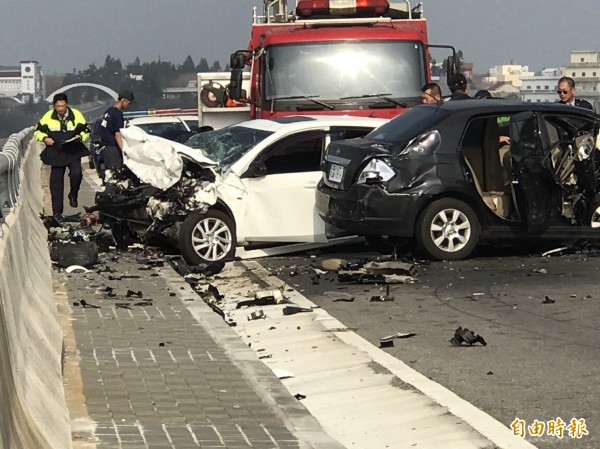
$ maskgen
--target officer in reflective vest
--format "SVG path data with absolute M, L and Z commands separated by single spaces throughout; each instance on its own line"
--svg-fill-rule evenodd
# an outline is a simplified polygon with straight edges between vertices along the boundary
M 50 181 L 50 190 L 53 215 L 58 219 L 62 219 L 64 196 L 64 177 L 67 166 L 69 169 L 70 190 L 68 196 L 70 207 L 78 207 L 78 194 L 82 180 L 82 172 L 81 157 L 90 154 L 83 142 L 90 136 L 86 120 L 81 112 L 69 106 L 66 94 L 60 93 L 53 97 L 53 109 L 46 112 L 38 122 L 34 134 L 35 138 L 46 145 L 40 156 L 43 163 L 51 166 Z

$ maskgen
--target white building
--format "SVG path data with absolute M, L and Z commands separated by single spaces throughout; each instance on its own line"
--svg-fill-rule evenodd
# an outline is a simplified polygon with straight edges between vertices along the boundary
M 523 101 L 532 102 L 554 102 L 558 100 L 558 96 L 556 92 L 558 81 L 561 75 L 559 68 L 549 68 L 541 71 L 541 74 L 529 77 L 522 78 L 522 83 L 520 91 L 520 96 Z
M 508 65 L 501 65 L 493 67 L 489 69 L 489 76 L 483 78 L 483 82 L 490 85 L 500 82 L 509 83 L 518 88 L 521 88 L 521 78 L 533 76 L 535 72 L 530 72 L 528 66 L 524 66 L 512 64 Z
M 600 110 L 600 51 L 572 51 L 570 57 L 570 61 L 566 66 L 561 68 L 562 75 L 573 78 L 576 84 L 576 98 L 583 98 L 591 102 L 597 110 Z
M 19 66 L 0 66 L 0 97 L 15 97 L 20 99 L 25 102 L 32 101 L 38 103 L 45 95 L 45 83 L 41 67 L 37 61 L 21 61 Z

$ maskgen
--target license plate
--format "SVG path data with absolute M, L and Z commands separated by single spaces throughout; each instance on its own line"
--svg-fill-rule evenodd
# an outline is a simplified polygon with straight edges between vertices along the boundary
M 329 171 L 328 177 L 329 181 L 337 183 L 340 183 L 342 180 L 344 172 L 344 167 L 340 165 L 336 164 L 331 164 Z

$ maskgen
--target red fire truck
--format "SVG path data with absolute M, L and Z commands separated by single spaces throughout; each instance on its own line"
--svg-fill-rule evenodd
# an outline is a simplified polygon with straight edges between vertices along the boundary
M 250 41 L 247 49 L 232 53 L 230 63 L 232 70 L 228 93 L 230 98 L 237 100 L 246 99 L 250 106 L 250 118 L 266 118 L 297 114 L 342 114 L 390 118 L 419 103 L 421 87 L 431 80 L 429 48 L 436 47 L 446 48 L 453 53 L 447 60 L 448 76 L 458 71 L 458 59 L 453 47 L 446 45 L 432 45 L 428 43 L 426 22 L 421 2 L 413 8 L 408 0 L 392 4 L 386 0 L 297 0 L 295 10 L 288 12 L 287 0 L 264 0 L 263 16 L 258 15 L 255 7 Z M 249 92 L 242 88 L 242 77 L 249 69 L 250 75 Z

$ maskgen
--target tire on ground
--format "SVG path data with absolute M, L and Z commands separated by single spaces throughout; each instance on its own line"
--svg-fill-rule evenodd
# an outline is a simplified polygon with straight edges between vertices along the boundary
M 221 211 L 210 209 L 204 214 L 195 211 L 187 217 L 182 224 L 179 231 L 178 246 L 185 261 L 191 265 L 195 265 L 220 261 L 231 260 L 235 254 L 236 244 L 235 225 L 233 219 Z
M 470 206 L 460 200 L 452 198 L 443 198 L 432 203 L 421 213 L 417 221 L 415 230 L 417 242 L 420 248 L 429 257 L 440 260 L 458 260 L 468 257 L 476 247 L 481 233 L 481 226 L 477 215 Z

